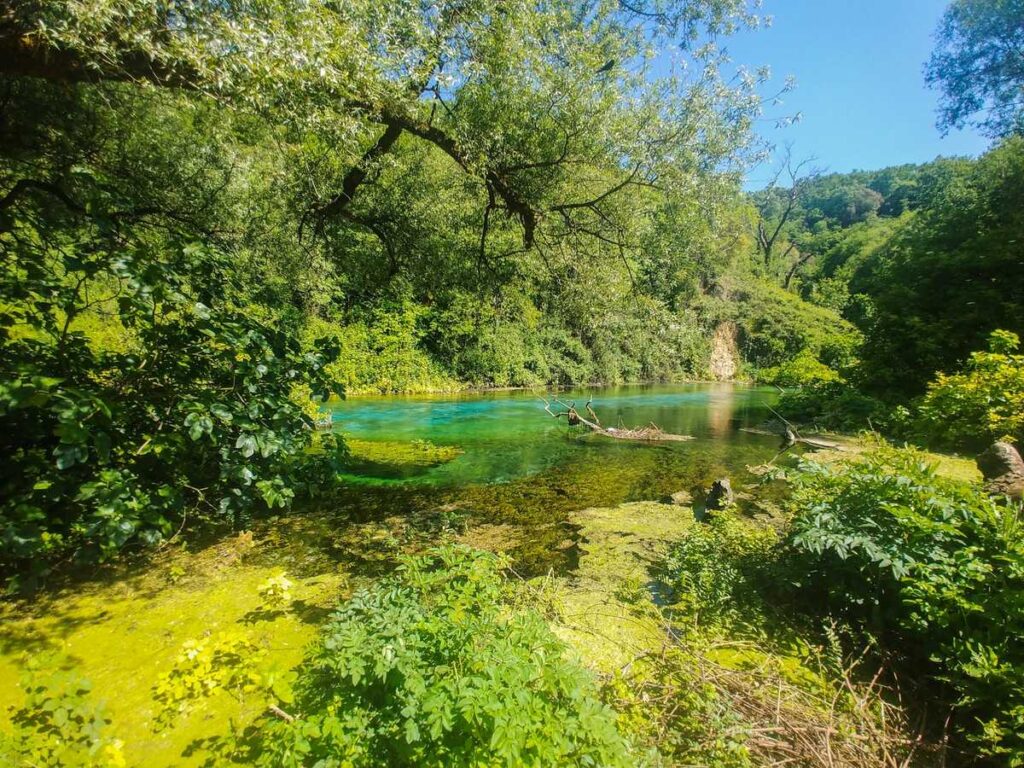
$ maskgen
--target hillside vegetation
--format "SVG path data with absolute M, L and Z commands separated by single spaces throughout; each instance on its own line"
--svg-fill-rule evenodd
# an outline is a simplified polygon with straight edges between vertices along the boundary
M 757 138 L 788 86 L 728 59 L 727 37 L 770 25 L 759 3 L 742 0 L 0 0 L 0 583 L 4 586 L 0 763 L 13 766 L 252 765 L 288 768 L 362 766 L 1024 766 L 1024 465 L 1013 464 L 1024 422 L 1024 0 L 952 0 L 925 76 L 941 93 L 940 128 L 974 125 L 994 142 L 982 156 L 831 175 Z M 643 443 L 660 429 L 601 426 L 590 437 L 621 445 L 584 467 L 568 458 L 587 445 L 574 405 L 540 424 L 528 460 L 506 473 L 498 439 L 462 446 L 376 433 L 347 441 L 325 421 L 330 400 L 350 395 L 713 379 L 779 386 L 779 406 L 735 404 L 727 383 L 688 413 L 712 438 Z M 975 453 L 995 442 L 1010 471 L 983 487 L 970 461 L 926 451 Z M 459 487 L 441 468 L 487 462 L 489 482 Z M 799 429 L 855 433 L 813 458 Z M 779 171 L 767 188 L 745 192 L 743 180 L 759 164 Z M 707 504 L 678 486 L 685 470 L 688 482 L 719 481 Z M 482 433 L 494 412 L 471 416 Z

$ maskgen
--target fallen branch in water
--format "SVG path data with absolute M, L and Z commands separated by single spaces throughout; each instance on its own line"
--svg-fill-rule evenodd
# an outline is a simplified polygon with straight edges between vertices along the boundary
M 806 445 L 814 449 L 833 450 L 844 450 L 844 446 L 840 443 L 834 441 L 817 438 L 806 438 L 800 435 L 795 426 L 765 402 L 765 406 L 782 424 L 785 430 L 781 435 L 783 439 L 783 444 L 781 454 L 798 444 Z M 741 431 L 757 434 L 775 435 L 780 433 L 765 430 L 750 428 L 742 428 Z
M 544 410 L 555 419 L 566 417 L 569 426 L 586 426 L 592 433 L 615 439 L 651 442 L 674 441 L 686 441 L 694 439 L 690 436 L 673 434 L 664 432 L 660 427 L 652 422 L 647 426 L 629 429 L 625 428 L 603 427 L 592 407 L 592 397 L 585 405 L 586 411 L 590 419 L 581 416 L 575 406 L 575 401 L 567 404 L 555 397 L 554 402 L 566 409 L 556 412 L 551 409 L 551 402 L 541 396 L 540 398 L 544 403 Z

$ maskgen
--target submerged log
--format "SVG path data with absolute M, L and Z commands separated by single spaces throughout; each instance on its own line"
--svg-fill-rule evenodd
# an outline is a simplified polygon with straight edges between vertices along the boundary
M 753 434 L 783 437 L 782 449 L 787 450 L 797 444 L 802 444 L 814 449 L 829 450 L 846 450 L 842 443 L 816 437 L 803 437 L 788 429 L 784 432 L 753 428 L 741 428 L 740 431 Z
M 566 417 L 569 426 L 584 426 L 595 434 L 615 439 L 652 442 L 675 441 L 686 441 L 694 439 L 690 436 L 673 434 L 664 432 L 660 427 L 652 422 L 646 426 L 636 428 L 612 427 L 603 427 L 592 407 L 592 397 L 586 404 L 585 409 L 590 419 L 581 416 L 575 406 L 575 401 L 567 404 L 556 398 L 554 402 L 566 409 L 556 412 L 551 409 L 551 402 L 541 396 L 544 405 L 544 410 L 555 419 Z
M 801 435 L 795 426 L 765 402 L 765 407 L 777 418 L 781 428 L 774 431 L 752 428 L 742 428 L 741 431 L 757 434 L 777 435 L 782 438 L 781 452 L 784 453 L 797 444 L 805 445 L 813 449 L 826 450 L 846 450 L 841 443 L 817 437 L 805 437 Z

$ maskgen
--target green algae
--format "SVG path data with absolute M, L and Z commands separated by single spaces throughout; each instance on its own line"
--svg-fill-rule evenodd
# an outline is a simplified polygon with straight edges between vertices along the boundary
M 349 452 L 344 464 L 346 473 L 362 478 L 407 479 L 426 474 L 429 470 L 451 461 L 458 457 L 463 451 L 456 446 L 448 445 L 439 446 L 425 440 L 402 441 L 349 438 L 345 442 Z
M 515 570 L 524 576 L 568 573 L 589 552 L 578 578 L 592 579 L 590 597 L 596 601 L 604 588 L 622 597 L 645 588 L 644 566 L 632 568 L 613 581 L 598 582 L 600 568 L 589 570 L 602 536 L 612 537 L 612 522 L 579 511 L 611 508 L 615 504 L 666 496 L 685 488 L 697 494 L 719 475 L 745 476 L 745 466 L 766 460 L 774 451 L 774 441 L 740 435 L 733 417 L 740 412 L 748 422 L 760 418 L 759 411 L 736 411 L 743 392 L 715 386 L 705 402 L 700 388 L 683 387 L 680 406 L 668 388 L 656 390 L 657 411 L 647 411 L 645 389 L 626 390 L 619 407 L 627 421 L 656 418 L 666 429 L 702 436 L 689 444 L 641 445 L 595 440 L 568 431 L 545 416 L 528 394 L 467 398 L 472 418 L 458 423 L 460 403 L 433 402 L 423 428 L 376 420 L 360 431 L 341 419 L 353 458 L 343 482 L 326 496 L 283 517 L 255 521 L 250 534 L 169 547 L 151 558 L 54 583 L 31 601 L 0 604 L 0 701 L 17 706 L 19 673 L 25 658 L 49 650 L 61 651 L 81 674 L 93 681 L 96 700 L 106 700 L 115 736 L 124 741 L 128 764 L 154 767 L 201 764 L 202 751 L 184 758 L 182 752 L 197 740 L 223 732 L 230 720 L 239 725 L 260 714 L 260 704 L 218 697 L 161 733 L 154 732 L 153 684 L 171 668 L 184 642 L 242 627 L 282 666 L 294 665 L 328 612 L 355 587 L 390 571 L 403 553 L 418 552 L 445 535 L 511 554 Z M 651 558 L 693 517 L 684 507 L 640 504 L 651 512 L 637 540 L 636 557 Z M 283 569 L 295 583 L 295 599 L 288 611 L 261 613 L 258 586 Z M 488 409 L 494 401 L 514 403 L 516 418 L 497 417 Z M 623 600 L 623 623 L 638 610 Z M 409 402 L 399 398 L 389 406 L 398 414 Z M 580 541 L 583 526 L 592 526 L 588 541 Z M 656 623 L 651 618 L 649 639 L 655 637 Z
M 207 707 L 159 734 L 153 730 L 157 713 L 152 687 L 172 666 L 184 642 L 232 627 L 245 627 L 277 663 L 290 667 L 300 660 L 303 649 L 347 582 L 346 573 L 338 570 L 295 580 L 293 607 L 262 621 L 253 621 L 260 608 L 259 585 L 281 568 L 250 562 L 250 555 L 261 548 L 261 541 L 244 534 L 197 553 L 172 551 L 140 572 L 91 583 L 80 583 L 62 592 L 40 596 L 31 605 L 7 604 L 0 606 L 3 631 L 0 641 L 0 700 L 15 707 L 23 699 L 17 683 L 26 658 L 47 651 L 57 651 L 93 684 L 96 699 L 105 701 L 114 734 L 125 743 L 124 754 L 129 765 L 149 766 L 198 765 L 201 756 L 183 757 L 184 750 L 196 740 L 222 732 L 229 718 L 241 723 L 257 714 L 231 698 L 215 698 Z
M 904 710 L 885 699 L 874 678 L 857 679 L 856 663 L 850 668 L 829 650 L 807 639 L 820 635 L 776 617 L 771 618 L 752 605 L 741 626 L 722 624 L 686 628 L 675 622 L 672 611 L 659 606 L 657 586 L 667 548 L 698 525 L 690 508 L 647 502 L 584 510 L 574 516 L 583 538 L 577 572 L 533 580 L 524 587 L 529 603 L 544 610 L 555 633 L 565 641 L 581 661 L 599 675 L 620 716 L 620 724 L 639 744 L 661 753 L 651 763 L 745 766 L 783 761 L 819 765 L 821 754 L 830 754 L 836 765 L 878 765 L 914 741 Z M 739 517 L 746 525 L 761 526 L 765 523 Z
M 576 650 L 587 666 L 609 675 L 643 654 L 658 651 L 667 641 L 665 622 L 649 588 L 670 545 L 696 523 L 691 508 L 653 502 L 635 502 L 608 508 L 592 508 L 575 513 L 572 520 L 579 526 L 582 539 L 578 568 L 571 575 L 538 583 L 537 588 L 549 610 L 554 632 Z

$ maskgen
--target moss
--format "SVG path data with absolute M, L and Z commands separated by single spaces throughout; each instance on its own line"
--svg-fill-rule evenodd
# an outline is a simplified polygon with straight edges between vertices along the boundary
M 652 502 L 635 502 L 608 508 L 589 509 L 574 514 L 571 519 L 579 526 L 582 539 L 578 570 L 570 576 L 532 582 L 543 603 L 549 606 L 555 632 L 579 653 L 584 663 L 598 671 L 612 673 L 641 654 L 660 647 L 664 641 L 664 622 L 653 598 L 654 574 L 670 543 L 695 523 L 691 508 Z
M 285 667 L 297 664 L 317 625 L 348 582 L 345 572 L 337 570 L 311 577 L 294 578 L 292 607 L 287 611 L 260 612 L 259 585 L 280 571 L 280 565 L 258 562 L 254 556 L 269 544 L 244 534 L 197 553 L 172 551 L 140 574 L 80 585 L 36 600 L 31 607 L 8 604 L 0 606 L 4 632 L 0 652 L 0 700 L 16 707 L 23 698 L 17 684 L 24 659 L 45 649 L 65 653 L 81 675 L 91 680 L 98 700 L 105 700 L 115 734 L 124 741 L 127 764 L 155 767 L 199 765 L 201 755 L 185 758 L 181 754 L 192 741 L 221 732 L 229 718 L 241 723 L 259 714 L 251 701 L 248 707 L 226 697 L 212 699 L 207 707 L 181 720 L 176 726 L 157 735 L 152 728 L 156 713 L 152 689 L 159 676 L 170 669 L 183 643 L 238 624 L 250 627 L 258 643 L 267 646 L 271 658 Z
M 920 454 L 923 460 L 935 466 L 938 474 L 949 479 L 973 483 L 981 483 L 982 476 L 974 460 L 960 456 L 921 450 Z M 815 461 L 824 464 L 846 461 L 871 449 L 879 444 L 879 440 L 872 438 L 855 439 L 847 437 L 836 440 L 842 444 L 842 450 L 827 450 L 815 451 L 808 456 Z
M 403 441 L 367 440 L 352 438 L 346 438 L 349 455 L 345 463 L 346 470 L 354 474 L 380 478 L 412 478 L 457 458 L 463 451 L 456 446 L 444 445 L 438 446 L 428 441 L 418 440 L 409 442 Z

